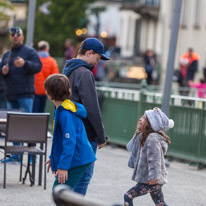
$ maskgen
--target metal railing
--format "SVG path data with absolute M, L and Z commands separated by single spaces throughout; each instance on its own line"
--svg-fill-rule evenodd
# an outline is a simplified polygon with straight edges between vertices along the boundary
M 173 157 L 178 157 L 183 159 L 200 163 L 206 164 L 206 99 L 176 95 L 171 95 L 170 104 L 170 112 L 169 117 L 173 119 L 175 123 L 175 127 L 168 132 L 172 142 L 170 146 L 167 154 Z M 145 87 L 140 91 L 117 88 L 98 87 L 98 91 L 104 93 L 104 98 L 101 105 L 102 119 L 110 142 L 115 144 L 126 145 L 133 135 L 139 118 L 143 114 L 145 110 L 151 109 L 155 107 L 161 107 L 162 101 L 162 93 L 148 92 Z
M 131 3 L 139 3 L 140 5 L 153 6 L 160 6 L 160 0 L 124 0 L 124 2 Z
M 53 193 L 53 199 L 57 206 L 107 206 L 109 205 L 104 203 L 99 200 L 95 199 L 85 199 L 85 197 L 70 190 L 70 188 L 66 185 L 62 184 L 55 187 Z M 111 206 L 122 206 L 119 204 L 114 204 Z

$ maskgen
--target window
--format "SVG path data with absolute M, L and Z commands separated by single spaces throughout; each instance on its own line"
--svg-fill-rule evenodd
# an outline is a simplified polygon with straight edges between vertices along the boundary
M 181 13 L 180 22 L 182 28 L 186 28 L 188 23 L 188 5 L 189 1 L 187 0 L 183 0 L 182 5 Z
M 194 17 L 194 27 L 196 28 L 200 28 L 201 13 L 201 0 L 196 0 L 195 4 Z

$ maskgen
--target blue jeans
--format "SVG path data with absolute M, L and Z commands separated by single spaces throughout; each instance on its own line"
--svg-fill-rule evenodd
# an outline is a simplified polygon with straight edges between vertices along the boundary
M 78 167 L 72 168 L 71 167 L 68 171 L 68 179 L 64 184 L 68 185 L 71 188 L 73 188 L 76 184 L 81 178 L 82 176 L 90 165 L 92 163 L 84 165 Z M 58 175 L 55 180 L 53 186 L 53 188 L 52 191 L 54 188 L 55 187 L 61 183 L 58 183 Z
M 87 189 L 91 179 L 93 175 L 94 166 L 94 162 L 90 164 L 90 165 L 80 180 L 75 186 L 72 190 L 75 192 L 80 193 L 78 194 L 86 195 Z M 96 154 L 97 147 L 97 143 L 95 142 L 90 142 L 91 145 L 95 154 Z
M 23 111 L 24 112 L 28 113 L 32 113 L 33 103 L 33 98 L 20 98 L 14 101 L 7 101 L 7 109 L 19 109 Z M 19 158 L 20 156 L 21 155 L 16 156 L 18 155 L 12 155 L 15 157 Z M 20 143 L 12 143 L 15 145 L 20 145 Z
M 23 111 L 23 112 L 30 113 L 32 112 L 33 104 L 33 98 L 20 98 L 15 101 L 7 101 L 7 109 L 19 109 Z

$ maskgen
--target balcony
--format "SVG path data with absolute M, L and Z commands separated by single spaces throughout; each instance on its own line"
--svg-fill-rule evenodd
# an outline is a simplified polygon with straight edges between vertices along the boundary
M 161 1 L 159 0 L 122 0 L 122 9 L 130 9 L 142 15 L 143 16 L 148 16 L 153 18 L 157 18 L 159 13 L 160 5 Z

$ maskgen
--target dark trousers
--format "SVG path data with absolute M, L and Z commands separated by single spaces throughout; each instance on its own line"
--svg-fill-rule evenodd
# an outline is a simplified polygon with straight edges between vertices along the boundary
M 43 113 L 45 110 L 46 102 L 47 98 L 46 95 L 35 95 L 34 101 L 33 104 L 33 111 L 31 112 L 36 113 Z
M 164 197 L 162 191 L 162 185 L 159 184 L 151 185 L 139 183 L 133 187 L 126 192 L 124 196 L 124 205 L 127 206 L 133 206 L 133 199 L 136 197 L 142 196 L 148 194 L 149 192 L 156 206 L 160 205 L 163 206 L 168 206 L 164 201 Z
M 65 184 L 72 188 L 76 185 L 83 175 L 88 168 L 92 163 L 91 163 L 81 166 L 69 169 L 68 172 L 68 180 L 63 184 Z M 55 179 L 53 186 L 53 188 L 60 184 L 58 181 L 58 175 Z

